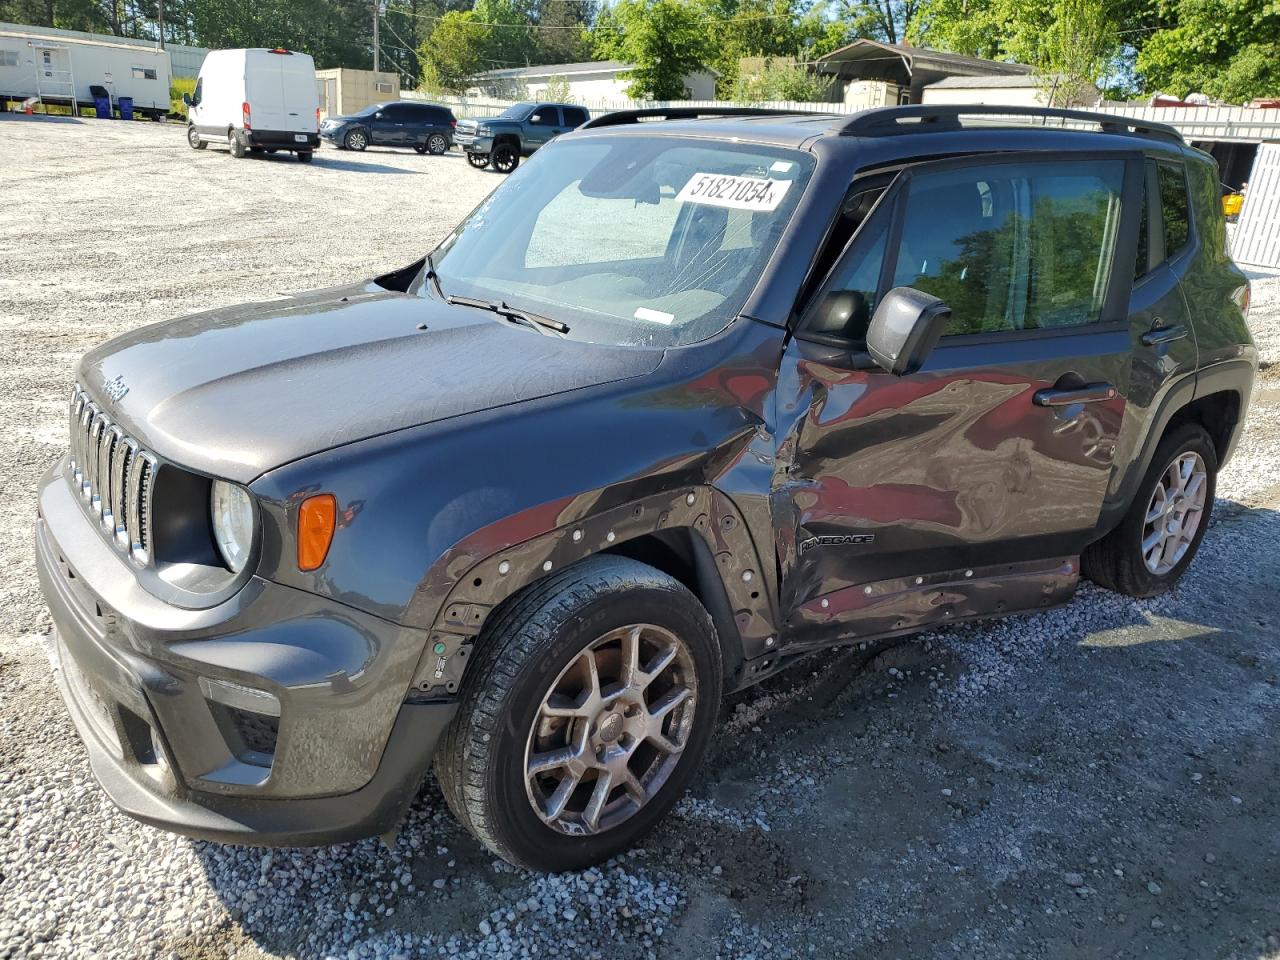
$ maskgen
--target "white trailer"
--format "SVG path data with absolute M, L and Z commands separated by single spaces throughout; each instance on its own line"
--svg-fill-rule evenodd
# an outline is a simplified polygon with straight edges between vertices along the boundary
M 76 105 L 80 109 L 91 109 L 94 103 L 94 86 L 105 90 L 114 107 L 122 96 L 132 98 L 135 113 L 159 118 L 170 111 L 170 61 L 167 51 L 139 45 L 45 33 L 38 28 L 8 27 L 0 29 L 0 106 L 8 106 L 3 101 L 19 103 L 30 98 L 57 105 Z

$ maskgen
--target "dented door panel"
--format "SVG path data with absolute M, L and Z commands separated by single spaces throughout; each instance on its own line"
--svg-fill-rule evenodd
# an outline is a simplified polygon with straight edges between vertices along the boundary
M 972 580 L 976 567 L 1004 577 L 1000 565 L 1047 560 L 1054 578 L 1092 537 L 1112 469 L 1128 383 L 1128 331 L 1095 329 L 983 342 L 944 341 L 920 374 L 893 378 L 860 357 L 796 340 L 788 346 L 779 381 L 780 458 L 775 499 L 778 559 L 784 574 L 782 609 L 796 611 L 795 626 L 846 626 L 873 615 L 866 605 L 831 601 L 855 585 L 865 597 L 898 578 L 926 578 L 917 586 L 929 587 L 940 575 Z M 1109 383 L 1115 395 L 1095 402 L 1043 406 L 1035 401 L 1040 390 Z M 912 580 L 887 604 L 877 602 L 874 617 L 918 623 Z M 826 597 L 829 605 L 814 612 L 809 605 Z

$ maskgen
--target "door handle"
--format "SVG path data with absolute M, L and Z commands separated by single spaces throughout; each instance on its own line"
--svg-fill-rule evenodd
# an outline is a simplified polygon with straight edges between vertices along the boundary
M 1036 405 L 1048 407 L 1057 407 L 1075 404 L 1107 401 L 1116 398 L 1116 388 L 1109 383 L 1099 382 L 1078 387 L 1062 389 L 1056 387 L 1038 390 L 1033 397 L 1033 401 Z
M 1146 346 L 1154 346 L 1178 340 L 1187 337 L 1187 330 L 1185 326 L 1180 324 L 1168 326 L 1157 326 L 1141 336 L 1141 343 Z

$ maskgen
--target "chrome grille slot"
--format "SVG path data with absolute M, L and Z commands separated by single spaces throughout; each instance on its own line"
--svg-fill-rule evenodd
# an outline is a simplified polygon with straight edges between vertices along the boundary
M 73 392 L 69 408 L 69 424 L 71 429 L 69 481 L 87 507 L 90 515 L 116 547 L 140 565 L 147 565 L 151 554 L 151 500 L 158 461 L 123 430 L 77 386 Z

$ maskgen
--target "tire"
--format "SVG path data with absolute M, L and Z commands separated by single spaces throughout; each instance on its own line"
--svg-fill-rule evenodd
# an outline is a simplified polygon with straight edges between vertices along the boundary
M 469 164 L 473 167 L 479 169 L 483 169 L 489 165 L 490 161 L 490 155 L 473 153 L 467 153 L 466 155 Z
M 299 151 L 296 153 L 298 160 L 304 163 L 310 163 L 313 158 L 313 151 Z
M 419 155 L 423 155 L 427 152 L 427 148 L 425 144 L 415 144 L 413 148 Z
M 267 152 L 265 147 L 258 146 L 249 146 L 249 152 L 253 154 L 263 154 Z
M 203 150 L 207 148 L 207 142 L 202 139 L 193 124 L 189 124 L 187 130 L 187 137 L 189 145 L 192 149 Z
M 240 159 L 246 156 L 246 145 L 244 141 L 236 131 L 233 130 L 228 132 L 228 142 L 230 153 L 233 158 Z
M 368 135 L 362 130 L 356 129 L 348 132 L 343 139 L 343 145 L 348 149 L 359 151 L 364 151 L 368 145 Z
M 680 583 L 650 566 L 626 558 L 600 555 L 535 584 L 504 603 L 477 638 L 458 712 L 437 749 L 435 765 L 445 798 L 460 822 L 497 855 L 519 867 L 555 872 L 585 868 L 629 848 L 658 823 L 685 790 L 709 743 L 719 706 L 723 667 L 712 620 L 697 599 Z M 575 717 L 544 716 L 544 699 L 567 701 L 566 686 L 606 692 L 604 698 L 587 696 Z M 562 741 L 578 745 L 573 759 L 527 778 L 528 758 L 555 752 Z M 619 689 L 628 638 L 633 638 L 639 661 L 654 672 L 636 674 L 635 685 Z M 562 814 L 548 818 L 558 790 L 566 785 Z M 599 792 L 604 803 L 590 826 L 590 798 Z M 602 789 L 598 763 L 609 763 L 615 771 Z M 665 700 L 677 703 L 657 720 L 651 708 Z M 596 687 L 586 685 L 590 661 L 599 665 Z M 584 763 L 593 767 L 574 774 L 568 763 Z M 657 669 L 663 649 L 673 652 Z
M 1104 538 L 1087 548 L 1082 557 L 1082 573 L 1100 585 L 1127 596 L 1143 598 L 1156 596 L 1169 590 L 1180 578 L 1193 559 L 1207 529 L 1216 489 L 1217 457 L 1213 442 L 1204 428 L 1196 423 L 1183 423 L 1172 428 L 1161 441 L 1129 509 L 1118 526 Z M 1191 464 L 1191 479 L 1185 481 L 1185 489 L 1179 492 L 1175 467 Z M 1158 549 L 1144 550 L 1144 540 L 1164 542 Z M 1188 540 L 1185 532 L 1191 523 L 1195 525 Z M 1156 510 L 1165 510 L 1156 517 Z
M 427 141 L 425 149 L 431 154 L 437 156 L 442 155 L 447 152 L 449 147 L 448 140 L 442 135 L 437 133 L 430 136 Z
M 495 146 L 491 155 L 493 168 L 497 172 L 507 174 L 512 172 L 519 166 L 520 156 L 518 149 L 510 143 L 502 143 Z

